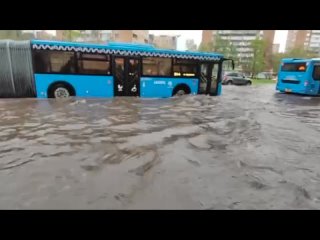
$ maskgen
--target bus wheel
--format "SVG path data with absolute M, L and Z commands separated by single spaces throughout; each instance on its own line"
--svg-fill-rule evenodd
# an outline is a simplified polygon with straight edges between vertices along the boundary
M 179 89 L 175 95 L 182 96 L 180 95 L 185 95 L 186 93 L 184 89 L 180 89 L 180 91 Z
M 52 98 L 69 98 L 70 96 L 74 96 L 74 92 L 71 86 L 66 85 L 61 83 L 62 84 L 57 84 L 52 87 L 49 92 L 49 97 Z
M 190 94 L 190 92 L 191 92 L 189 87 L 186 85 L 178 85 L 173 91 L 173 96 L 180 96 L 188 94 Z

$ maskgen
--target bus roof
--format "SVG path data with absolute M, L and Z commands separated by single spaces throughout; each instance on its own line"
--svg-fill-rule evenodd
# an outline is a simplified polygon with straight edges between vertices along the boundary
M 281 62 L 309 62 L 316 61 L 320 61 L 320 58 L 285 58 L 281 60 L 283 61 Z
M 127 56 L 141 56 L 164 57 L 173 57 L 185 59 L 192 59 L 219 61 L 224 55 L 217 53 L 200 52 L 190 51 L 181 51 L 155 48 L 153 45 L 148 44 L 126 43 L 120 43 L 112 42 L 105 44 L 94 44 L 90 43 L 70 42 L 57 41 L 41 40 L 31 40 L 32 47 L 33 49 L 64 50 L 73 50 L 79 52 L 96 53 L 94 52 L 103 53 L 109 53 L 122 55 Z

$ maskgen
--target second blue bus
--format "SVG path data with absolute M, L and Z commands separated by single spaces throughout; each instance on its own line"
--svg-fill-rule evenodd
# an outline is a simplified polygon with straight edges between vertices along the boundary
M 282 60 L 280 68 L 278 75 L 278 80 L 276 86 L 276 90 L 285 93 L 293 93 L 307 95 L 320 95 L 320 59 L 312 58 L 314 59 L 306 59 L 288 58 Z

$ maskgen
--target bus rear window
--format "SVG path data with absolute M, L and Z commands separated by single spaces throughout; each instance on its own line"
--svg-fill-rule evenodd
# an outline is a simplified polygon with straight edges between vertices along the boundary
M 292 72 L 305 72 L 307 68 L 307 66 L 305 62 L 303 63 L 284 63 L 282 66 L 281 71 Z

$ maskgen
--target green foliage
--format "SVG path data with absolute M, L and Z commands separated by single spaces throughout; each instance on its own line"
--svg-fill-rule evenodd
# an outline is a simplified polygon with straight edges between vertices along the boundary
M 266 56 L 265 56 L 267 44 L 266 43 L 264 40 L 256 39 L 252 41 L 251 40 L 251 45 L 250 45 L 253 50 L 253 56 L 248 66 L 252 67 L 251 68 L 251 74 L 254 75 L 264 70 L 266 65 Z
M 95 40 L 96 39 L 99 43 L 101 41 L 100 36 L 100 31 L 98 30 L 92 30 L 92 34 Z
M 210 43 L 201 43 L 198 48 L 198 51 L 203 52 L 213 52 L 213 42 L 208 42 Z
M 235 46 L 228 40 L 223 39 L 218 35 L 216 35 L 216 38 L 215 43 L 213 46 L 213 51 L 215 52 L 222 53 L 225 57 L 230 58 L 236 59 L 237 57 L 237 52 Z
M 22 35 L 22 30 L 0 30 L 0 39 L 7 39 L 16 40 L 20 40 Z
M 73 41 L 80 37 L 81 36 L 81 32 L 78 30 L 64 30 L 63 33 L 63 39 L 67 41 Z
M 23 33 L 20 38 L 22 40 L 30 40 L 35 38 L 34 34 L 32 33 Z
M 276 81 L 272 80 L 262 79 L 251 79 L 253 85 L 259 85 L 272 84 L 276 84 Z
M 198 49 L 199 51 L 206 52 L 215 52 L 223 54 L 226 58 L 232 58 L 236 63 L 237 61 L 237 52 L 236 47 L 232 45 L 232 44 L 229 40 L 223 39 L 218 35 L 216 35 L 215 40 L 214 42 L 210 42 L 206 44 L 201 43 Z
M 251 42 L 250 46 L 253 50 L 253 57 L 247 62 L 241 61 L 241 69 L 243 72 L 250 73 L 253 75 L 266 70 L 267 65 L 270 67 L 271 62 L 266 62 L 269 58 L 267 60 L 267 44 L 265 40 L 256 39 Z M 211 42 L 206 44 L 201 43 L 198 50 L 204 52 L 216 52 L 224 54 L 224 56 L 231 58 L 235 60 L 236 66 L 239 66 L 237 56 L 237 52 L 235 48 L 230 41 L 223 39 L 217 35 L 215 39 L 215 42 Z M 298 48 L 288 51 L 290 52 L 273 54 L 271 59 L 272 63 L 273 71 L 278 72 L 281 59 L 286 58 L 308 58 L 319 57 L 318 54 L 313 53 L 309 52 L 302 48 Z

